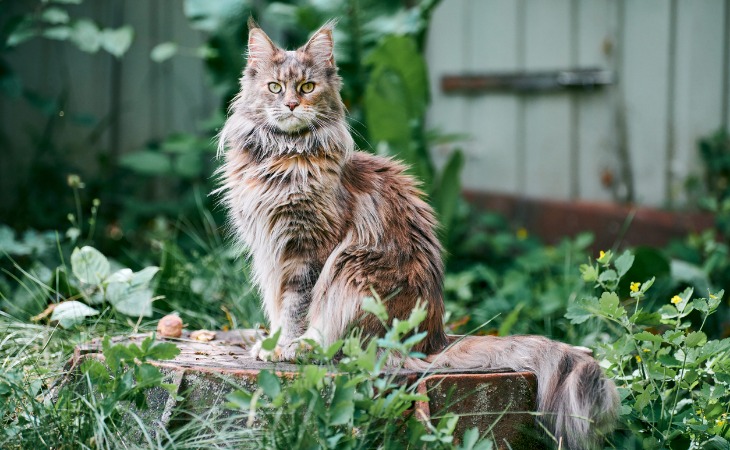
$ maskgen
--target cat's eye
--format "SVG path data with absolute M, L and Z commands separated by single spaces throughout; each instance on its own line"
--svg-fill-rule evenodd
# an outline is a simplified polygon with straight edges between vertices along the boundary
M 300 90 L 301 92 L 306 94 L 311 93 L 314 89 L 315 86 L 314 83 L 310 82 L 306 82 L 300 86 Z
M 270 92 L 277 94 L 281 92 L 282 90 L 282 86 L 278 83 L 274 82 L 270 82 L 268 85 Z

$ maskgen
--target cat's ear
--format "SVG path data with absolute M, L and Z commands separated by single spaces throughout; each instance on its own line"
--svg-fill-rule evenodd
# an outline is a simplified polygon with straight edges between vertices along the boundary
M 277 48 L 271 40 L 252 18 L 249 18 L 248 23 L 249 32 L 248 43 L 248 52 L 247 67 L 254 67 L 259 61 L 268 60 L 276 53 Z
M 310 55 L 316 60 L 321 61 L 331 66 L 334 66 L 334 43 L 332 35 L 333 30 L 336 24 L 336 20 L 333 19 L 324 24 L 320 29 L 315 32 L 309 40 L 302 48 L 302 50 Z

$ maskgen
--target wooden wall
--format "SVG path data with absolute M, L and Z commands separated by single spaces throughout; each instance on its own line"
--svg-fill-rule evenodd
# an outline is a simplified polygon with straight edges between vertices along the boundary
M 467 188 L 539 197 L 598 200 L 625 198 L 633 180 L 634 199 L 649 205 L 682 205 L 684 179 L 700 171 L 695 140 L 725 126 L 730 127 L 730 0 L 443 0 L 434 17 L 427 50 L 433 103 L 429 111 L 429 124 L 445 132 L 464 133 L 469 138 L 459 144 L 468 154 L 463 180 Z M 100 156 L 114 158 L 176 131 L 191 131 L 219 105 L 206 80 L 201 59 L 179 56 L 158 64 L 150 60 L 149 52 L 159 42 L 172 41 L 193 49 L 204 42 L 204 36 L 190 28 L 179 0 L 107 0 L 86 2 L 72 13 L 91 17 L 107 28 L 130 24 L 136 32 L 130 51 L 119 60 L 107 54 L 89 56 L 70 45 L 38 39 L 22 44 L 9 60 L 28 87 L 50 98 L 68 96 L 63 116 L 53 121 L 54 142 L 78 165 L 94 171 Z M 565 69 L 595 67 L 614 71 L 616 84 L 589 92 L 446 94 L 440 88 L 441 76 L 453 74 Z M 7 205 L 18 182 L 25 179 L 30 161 L 38 156 L 38 141 L 48 129 L 49 119 L 25 101 L 1 99 L 0 112 L 0 207 Z M 435 149 L 436 159 L 442 162 L 450 146 Z M 612 178 L 613 188 L 604 186 Z
M 667 206 L 682 205 L 686 177 L 702 172 L 696 147 L 697 139 L 729 125 L 730 85 L 730 0 L 444 0 L 436 11 L 429 38 L 428 55 L 433 102 L 429 114 L 429 124 L 446 132 L 465 132 L 470 138 L 460 144 L 468 156 L 463 180 L 467 188 L 561 199 L 609 200 L 626 198 L 633 183 L 633 198 L 640 203 Z M 523 93 L 510 92 L 458 94 L 444 93 L 439 83 L 444 75 L 600 67 L 615 73 L 615 85 L 582 92 Z M 445 146 L 436 152 L 440 159 L 451 149 Z
M 9 61 L 27 88 L 49 99 L 65 99 L 62 116 L 58 111 L 53 119 L 23 99 L 0 99 L 0 159 L 0 209 L 11 204 L 14 187 L 26 180 L 31 160 L 40 157 L 39 141 L 52 129 L 53 145 L 67 155 L 72 164 L 88 172 L 98 170 L 100 158 L 116 158 L 123 153 L 141 149 L 149 142 L 162 139 L 174 132 L 195 132 L 201 120 L 208 119 L 220 102 L 207 81 L 202 59 L 192 56 L 177 56 L 161 63 L 150 60 L 150 50 L 160 42 L 173 41 L 188 49 L 194 49 L 205 43 L 205 36 L 191 28 L 183 12 L 183 2 L 179 0 L 105 0 L 85 2 L 81 5 L 67 7 L 72 18 L 89 17 L 103 27 L 115 28 L 127 24 L 134 28 L 134 39 L 127 53 L 118 59 L 101 50 L 96 54 L 83 53 L 70 43 L 62 43 L 37 38 L 21 44 L 10 54 Z

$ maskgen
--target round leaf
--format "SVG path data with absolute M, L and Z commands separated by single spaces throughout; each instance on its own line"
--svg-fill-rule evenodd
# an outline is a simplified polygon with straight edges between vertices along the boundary
M 85 246 L 80 249 L 76 248 L 71 256 L 71 264 L 73 273 L 81 282 L 89 284 L 99 284 L 109 275 L 110 269 L 110 265 L 106 257 L 93 247 Z
M 129 48 L 132 42 L 134 33 L 132 27 L 128 25 L 117 29 L 104 29 L 101 36 L 101 45 L 104 50 L 117 57 L 122 56 Z

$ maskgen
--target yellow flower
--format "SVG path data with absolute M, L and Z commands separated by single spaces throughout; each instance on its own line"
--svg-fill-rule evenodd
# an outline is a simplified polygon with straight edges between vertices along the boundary
M 520 240 L 525 240 L 528 236 L 528 232 L 524 227 L 520 227 L 516 232 L 516 237 Z
M 605 254 L 605 252 L 601 250 L 600 252 L 599 250 L 599 259 L 600 259 L 604 258 Z
M 676 295 L 672 297 L 670 301 L 671 301 L 671 303 L 676 305 L 679 304 L 682 300 L 682 298 L 678 295 Z
M 725 425 L 726 424 L 726 420 L 722 419 L 717 419 L 716 421 L 716 425 L 721 427 Z
M 642 362 L 642 358 L 638 355 L 635 356 L 637 362 L 639 363 Z
M 640 283 L 638 282 L 631 282 L 630 287 L 631 292 L 638 292 L 640 287 Z
M 713 300 L 718 298 L 717 296 L 711 293 L 709 295 L 710 299 L 714 299 Z
M 647 348 L 644 348 L 643 351 L 647 353 L 649 353 L 651 350 Z

